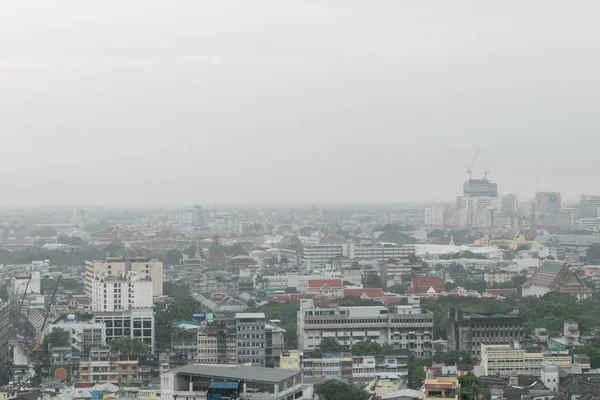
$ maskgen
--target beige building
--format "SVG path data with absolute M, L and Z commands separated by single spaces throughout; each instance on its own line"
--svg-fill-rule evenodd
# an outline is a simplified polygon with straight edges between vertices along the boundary
M 485 375 L 508 375 L 514 372 L 520 375 L 531 375 L 540 376 L 541 372 L 541 362 L 548 361 L 561 368 L 570 369 L 572 364 L 572 357 L 567 354 L 547 354 L 535 352 L 528 352 L 523 349 L 516 349 L 507 344 L 495 345 L 489 345 L 481 344 L 481 365 L 485 371 Z
M 113 383 L 126 382 L 134 382 L 139 380 L 139 355 L 132 355 L 120 354 L 117 352 L 112 352 L 109 345 L 90 349 L 89 354 L 81 357 L 80 364 L 80 382 L 93 382 L 104 381 Z
M 512 278 L 517 276 L 519 272 L 505 269 L 489 268 L 484 269 L 484 281 L 487 283 L 505 283 L 511 281 Z
M 218 364 L 218 339 L 213 336 L 207 336 L 199 334 L 197 338 L 197 362 L 203 364 Z
M 423 400 L 445 399 L 446 400 L 451 399 L 458 400 L 459 392 L 459 383 L 457 377 L 437 377 L 435 378 L 429 378 L 425 380 L 424 387 L 424 393 Z
M 162 261 L 145 258 L 106 258 L 105 260 L 99 261 L 86 261 L 85 289 L 88 296 L 92 297 L 92 289 L 94 276 L 98 274 L 103 274 L 117 276 L 119 275 L 126 276 L 128 272 L 135 272 L 143 278 L 148 277 L 152 280 L 152 287 L 153 296 L 163 296 L 163 265 Z

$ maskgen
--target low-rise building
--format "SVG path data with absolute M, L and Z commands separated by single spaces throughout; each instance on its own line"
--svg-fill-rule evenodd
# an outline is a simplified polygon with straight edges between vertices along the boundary
M 534 272 L 532 276 L 522 285 L 522 296 L 542 296 L 549 292 L 555 292 L 571 294 L 579 300 L 591 297 L 593 291 L 585 286 L 580 279 L 569 266 L 567 262 L 561 261 L 545 260 Z
M 433 326 L 433 314 L 420 308 L 420 302 L 418 297 L 408 297 L 408 305 L 397 305 L 393 307 L 377 306 L 372 306 L 325 308 L 316 307 L 312 299 L 303 299 L 298 314 L 298 342 L 300 352 L 309 352 L 318 348 L 323 338 L 332 338 L 342 345 L 351 346 L 356 343 L 367 340 L 373 340 L 382 345 L 387 344 L 397 349 L 407 349 L 417 356 L 426 357 L 431 355 L 432 332 Z
M 458 378 L 454 377 L 437 377 L 426 379 L 424 383 L 424 393 L 423 400 L 451 399 L 458 400 L 459 392 L 459 385 Z
M 559 367 L 569 370 L 572 364 L 572 357 L 568 354 L 544 354 L 538 350 L 532 351 L 527 351 L 523 349 L 515 348 L 508 344 L 498 345 L 489 345 L 481 344 L 481 364 L 485 375 L 503 375 L 507 376 L 513 373 L 521 375 L 529 375 L 540 376 L 541 372 L 541 366 L 543 362 L 549 362 Z
M 240 399 L 289 400 L 301 398 L 303 386 L 302 373 L 298 371 L 251 366 L 237 365 L 210 365 L 192 364 L 170 371 L 161 374 L 161 399 L 208 399 L 211 385 L 226 383 L 235 384 Z

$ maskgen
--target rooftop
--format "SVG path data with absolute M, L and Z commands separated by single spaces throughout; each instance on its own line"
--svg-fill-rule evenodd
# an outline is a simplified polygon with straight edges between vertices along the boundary
M 277 383 L 291 378 L 301 372 L 296 371 L 252 366 L 237 365 L 205 364 L 190 364 L 174 370 L 175 373 L 220 378 L 257 381 L 271 383 Z
M 236 319 L 266 319 L 266 317 L 264 313 L 236 313 Z

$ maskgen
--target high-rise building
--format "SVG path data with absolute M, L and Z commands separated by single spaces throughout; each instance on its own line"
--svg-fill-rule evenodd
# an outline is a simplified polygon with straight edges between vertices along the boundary
M 155 330 L 154 315 L 152 308 L 146 308 L 142 309 L 132 309 L 127 311 L 101 312 L 94 313 L 93 323 L 103 323 L 106 327 L 106 340 L 108 345 L 113 340 L 123 337 L 136 338 L 141 340 L 151 347 L 153 353 L 155 349 L 155 338 L 154 334 Z
M 9 334 L 8 332 L 10 324 L 9 323 L 9 303 L 0 300 L 0 376 L 5 376 L 7 372 L 7 368 L 9 364 Z
M 535 211 L 536 217 L 540 215 L 546 215 L 559 213 L 561 210 L 561 197 L 560 193 L 556 192 L 537 192 L 535 199 Z
M 236 313 L 237 343 L 237 354 L 238 364 L 247 363 L 258 366 L 265 366 L 266 331 L 266 318 L 264 313 Z
M 464 197 L 477 197 L 481 196 L 492 197 L 498 197 L 498 192 L 497 183 L 489 181 L 488 179 L 469 179 L 464 183 L 463 188 Z
M 600 207 L 600 196 L 588 195 L 582 195 L 580 198 L 580 202 L 579 215 L 580 219 L 594 219 L 598 218 L 598 211 Z
M 509 194 L 507 195 L 502 197 L 500 210 L 503 214 L 508 215 L 512 215 L 518 213 L 518 199 L 516 195 L 514 194 Z
M 150 277 L 142 277 L 138 274 L 134 272 L 130 272 L 125 275 L 111 275 L 104 273 L 97 273 L 94 277 L 92 283 L 92 311 L 104 311 L 109 312 L 114 311 L 127 310 L 133 308 L 151 308 L 153 305 L 153 283 Z
M 92 287 L 93 279 L 96 274 L 117 275 L 125 276 L 129 272 L 136 272 L 143 278 L 149 277 L 152 281 L 152 291 L 153 296 L 163 296 L 163 261 L 146 258 L 120 258 L 108 257 L 104 260 L 100 261 L 86 261 L 85 284 L 86 293 L 90 298 L 92 295 Z
M 424 225 L 430 228 L 444 228 L 444 207 L 433 207 L 431 208 L 426 208 L 424 212 Z

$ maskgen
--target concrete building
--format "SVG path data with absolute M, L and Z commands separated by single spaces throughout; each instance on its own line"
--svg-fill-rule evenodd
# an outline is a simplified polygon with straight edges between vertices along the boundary
M 457 377 L 437 377 L 433 378 L 427 378 L 424 383 L 424 391 L 423 400 L 451 399 L 458 400 L 459 394 L 459 383 Z
M 572 357 L 568 354 L 545 354 L 541 352 L 530 352 L 523 349 L 515 348 L 508 344 L 498 345 L 490 345 L 480 344 L 481 364 L 485 375 L 499 375 L 508 376 L 512 374 L 541 376 L 542 366 L 545 362 L 570 370 L 572 363 Z
M 8 373 L 7 369 L 9 365 L 9 325 L 10 327 L 9 318 L 9 303 L 0 300 L 0 376 L 4 376 Z
M 498 197 L 498 192 L 497 183 L 490 181 L 487 179 L 469 179 L 464 183 L 463 188 L 463 197 Z
M 370 339 L 381 344 L 387 344 L 399 349 L 407 349 L 417 356 L 426 357 L 431 354 L 433 319 L 433 313 L 421 310 L 419 299 L 415 297 L 409 297 L 409 304 L 404 306 L 399 305 L 394 308 L 379 306 L 324 308 L 316 307 L 312 299 L 303 299 L 298 314 L 298 344 L 300 352 L 307 352 L 318 348 L 323 338 L 334 338 L 342 345 L 350 346 L 356 343 Z
M 313 244 L 303 250 L 303 261 L 309 264 L 309 270 L 311 264 L 331 264 L 337 258 L 342 257 L 346 257 L 353 260 L 378 261 L 386 261 L 390 259 L 402 260 L 407 259 L 410 255 L 415 253 L 414 246 L 410 245 L 399 245 L 394 243 L 372 242 L 364 243 L 343 243 L 321 244 Z
M 426 208 L 424 212 L 424 224 L 427 228 L 431 229 L 444 228 L 444 219 L 445 209 L 442 207 L 432 207 L 430 208 Z
M 265 366 L 279 368 L 281 356 L 284 350 L 284 337 L 286 330 L 280 327 L 280 320 L 269 320 L 265 325 Z
M 217 394 L 212 394 L 216 386 L 227 386 L 223 383 L 235 385 L 235 389 L 238 393 L 241 400 L 257 399 L 272 400 L 292 400 L 301 398 L 303 386 L 302 373 L 298 371 L 251 366 L 233 365 L 210 365 L 192 364 L 170 371 L 161 374 L 161 400 L 175 399 L 186 400 L 205 400 L 222 397 Z
M 9 296 L 13 298 L 17 298 L 23 295 L 26 289 L 28 294 L 41 294 L 41 277 L 40 272 L 35 271 L 30 274 L 16 276 L 11 279 L 9 290 Z
M 600 196 L 588 195 L 583 195 L 580 197 L 579 212 L 579 219 L 597 219 L 599 215 L 598 211 L 600 208 Z
M 131 309 L 127 311 L 101 312 L 94 313 L 93 322 L 105 324 L 106 330 L 106 339 L 108 344 L 115 339 L 123 337 L 138 338 L 151 347 L 153 353 L 155 349 L 155 337 L 154 314 L 152 309 Z
M 500 268 L 495 268 L 485 268 L 483 276 L 485 282 L 489 284 L 510 282 L 514 277 L 519 276 L 517 271 Z
M 218 364 L 218 341 L 217 337 L 213 336 L 208 336 L 204 334 L 199 333 L 197 337 L 197 362 L 200 364 Z
M 106 327 L 104 323 L 98 322 L 94 322 L 94 317 L 91 315 L 83 315 L 77 316 L 73 314 L 66 317 L 60 317 L 47 326 L 44 332 L 44 336 L 50 333 L 55 329 L 63 329 L 69 333 L 72 348 L 80 352 L 87 352 L 90 348 L 103 346 L 107 344 L 106 339 Z
M 132 271 L 130 271 L 125 274 L 121 274 L 115 275 L 103 273 L 96 273 L 92 281 L 92 293 L 91 297 L 92 301 L 92 311 L 104 311 L 109 312 L 123 310 L 127 310 L 133 308 L 151 308 L 153 305 L 153 282 L 149 276 L 143 277 Z
M 535 211 L 536 219 L 541 215 L 555 214 L 560 212 L 562 208 L 561 201 L 561 197 L 560 193 L 556 192 L 537 192 L 535 198 Z
M 139 372 L 140 372 L 139 366 L 140 356 L 132 354 L 122 354 L 112 351 L 109 345 L 90 349 L 88 354 L 81 356 L 79 366 L 79 382 L 110 382 L 115 384 L 123 382 L 136 382 L 140 380 Z
M 541 364 L 541 379 L 544 385 L 549 389 L 554 392 L 558 392 L 559 383 L 560 379 L 559 378 L 559 371 L 560 371 L 558 366 L 549 361 L 543 361 Z
M 519 209 L 518 197 L 514 194 L 509 194 L 502 197 L 501 201 L 501 205 L 500 209 L 503 214 L 509 215 L 513 215 L 518 213 Z
M 264 313 L 238 313 L 235 315 L 237 334 L 237 360 L 238 364 L 245 363 L 250 363 L 257 366 L 265 366 L 266 349 L 266 318 Z
M 117 275 L 125 276 L 130 271 L 138 273 L 143 278 L 150 277 L 153 285 L 153 296 L 163 296 L 163 265 L 162 261 L 145 258 L 106 258 L 105 260 L 99 261 L 86 261 L 85 282 L 86 292 L 90 298 L 92 294 L 92 287 L 93 279 L 96 274 Z
M 523 318 L 516 315 L 498 314 L 481 314 L 469 313 L 454 307 L 449 307 L 449 314 L 447 326 L 448 350 L 463 350 L 469 352 L 474 359 L 480 358 L 480 344 L 507 344 L 524 339 Z

